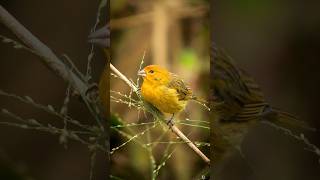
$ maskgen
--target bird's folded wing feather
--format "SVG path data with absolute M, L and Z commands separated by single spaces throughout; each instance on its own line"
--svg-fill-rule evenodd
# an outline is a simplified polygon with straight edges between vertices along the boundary
M 168 87 L 176 90 L 178 95 L 179 100 L 187 100 L 191 99 L 192 95 L 192 91 L 191 90 L 185 83 L 182 79 L 178 78 L 178 76 L 174 74 L 171 74 L 171 79 L 168 85 Z
M 213 59 L 211 61 L 213 69 L 211 76 L 213 79 L 213 83 L 214 97 L 216 101 L 221 102 L 219 106 L 218 111 L 220 108 L 222 116 L 225 116 L 225 120 L 235 119 L 243 121 L 255 117 L 260 113 L 261 113 L 266 105 L 264 97 L 259 87 L 252 77 L 251 77 L 244 71 L 236 66 L 235 65 L 231 57 L 213 45 L 211 50 Z

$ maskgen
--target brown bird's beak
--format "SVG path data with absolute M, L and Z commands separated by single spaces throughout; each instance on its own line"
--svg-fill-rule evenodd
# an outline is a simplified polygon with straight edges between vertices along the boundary
M 110 46 L 110 30 L 108 26 L 109 25 L 105 25 L 105 26 L 100 29 L 99 29 L 96 31 L 91 33 L 88 37 L 88 42 L 99 45 L 100 46 L 104 48 L 109 48 Z
M 138 72 L 138 76 L 146 77 L 146 74 L 144 70 L 142 70 Z

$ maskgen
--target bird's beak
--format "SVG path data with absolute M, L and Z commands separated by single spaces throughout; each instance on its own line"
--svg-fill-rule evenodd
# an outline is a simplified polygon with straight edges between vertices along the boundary
M 103 47 L 104 48 L 109 48 L 110 46 L 110 30 L 108 26 L 109 25 L 105 25 L 105 26 L 100 29 L 99 29 L 96 31 L 91 33 L 88 37 L 88 42 L 95 44 L 96 44 Z
M 142 70 L 138 72 L 138 76 L 146 77 L 146 74 L 144 70 Z

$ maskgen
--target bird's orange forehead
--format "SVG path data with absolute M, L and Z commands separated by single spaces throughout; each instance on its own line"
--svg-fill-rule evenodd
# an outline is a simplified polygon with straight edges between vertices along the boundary
M 158 65 L 149 65 L 145 67 L 144 66 L 143 70 L 138 73 L 138 75 L 142 76 L 144 79 L 144 83 L 158 84 L 159 85 L 165 84 L 169 81 L 170 77 L 170 73 L 164 68 Z
M 168 71 L 166 69 L 158 65 L 149 65 L 147 66 L 143 69 L 147 72 L 151 70 L 156 71 Z

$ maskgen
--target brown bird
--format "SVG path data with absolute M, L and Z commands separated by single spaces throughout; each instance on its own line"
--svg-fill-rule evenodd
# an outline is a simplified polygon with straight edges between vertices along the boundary
M 303 129 L 311 129 L 304 122 L 300 121 L 292 115 L 271 106 L 267 103 L 261 90 L 253 78 L 235 64 L 232 58 L 226 54 L 223 50 L 217 48 L 215 44 L 212 44 L 211 51 L 211 58 L 210 62 L 211 70 L 210 74 L 211 80 L 211 96 L 210 101 L 212 110 L 213 128 L 211 137 L 214 151 L 213 154 L 213 159 L 219 158 L 232 147 L 239 147 L 249 128 L 261 121 L 267 121 L 286 129 L 294 128 Z

